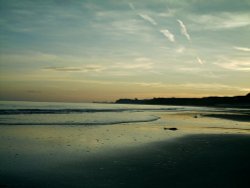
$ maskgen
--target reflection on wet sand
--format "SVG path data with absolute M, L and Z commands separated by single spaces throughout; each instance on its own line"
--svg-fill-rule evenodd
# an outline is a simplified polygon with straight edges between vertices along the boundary
M 242 135 L 244 134 L 249 135 L 250 131 L 250 123 L 245 121 L 236 121 L 218 118 L 213 118 L 206 116 L 206 112 L 198 112 L 172 113 L 154 112 L 160 119 L 153 122 L 112 125 L 98 126 L 34 126 L 29 125 L 11 126 L 0 126 L 0 140 L 1 144 L 0 149 L 0 167 L 1 165 L 0 177 L 1 183 L 14 178 L 16 180 L 21 177 L 25 179 L 27 178 L 27 182 L 24 181 L 24 185 L 28 185 L 28 180 L 32 175 L 33 171 L 37 177 L 32 178 L 38 178 L 37 182 L 41 181 L 39 173 L 43 176 L 47 176 L 50 168 L 65 168 L 65 164 L 72 163 L 75 161 L 80 161 L 83 163 L 90 161 L 95 161 L 99 164 L 101 156 L 111 156 L 124 153 L 122 151 L 129 151 L 134 148 L 139 151 L 143 148 L 147 148 L 150 144 L 160 142 L 166 142 L 171 143 L 185 136 L 194 134 L 201 135 L 209 134 L 220 135 L 230 135 L 234 134 Z M 77 166 L 70 171 L 66 171 L 64 175 L 73 177 L 72 170 L 77 172 L 81 169 Z M 91 173 L 96 173 L 87 168 L 85 172 L 80 171 L 78 175 Z M 176 131 L 171 131 L 170 128 L 176 128 Z M 12 185 L 19 188 L 19 185 Z

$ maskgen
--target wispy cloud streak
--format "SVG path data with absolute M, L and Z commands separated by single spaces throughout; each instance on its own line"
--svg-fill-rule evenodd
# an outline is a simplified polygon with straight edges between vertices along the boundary
M 128 3 L 129 7 L 133 10 L 135 10 L 134 4 L 132 3 Z
M 250 23 L 249 14 L 241 13 L 220 13 L 222 14 L 217 14 L 213 15 L 209 14 L 199 15 L 192 15 L 188 16 L 190 20 L 191 20 L 195 23 L 199 24 L 198 28 L 197 26 L 196 29 L 199 30 L 220 30 L 236 28 L 245 27 L 250 25 Z M 191 29 L 195 29 L 196 28 L 194 27 Z
M 100 72 L 104 70 L 105 68 L 103 66 L 95 65 L 87 65 L 83 67 L 45 67 L 44 70 L 58 71 L 61 72 Z
M 178 23 L 180 24 L 181 32 L 190 42 L 191 38 L 189 34 L 185 25 L 181 20 L 177 19 Z
M 151 60 L 151 59 L 144 57 L 137 57 L 139 58 L 135 58 L 133 63 L 128 64 L 128 63 L 124 64 L 122 63 L 118 63 L 116 66 L 120 67 L 118 68 L 127 69 L 140 69 L 147 70 L 152 69 L 154 64 Z
M 234 46 L 233 48 L 237 50 L 246 52 L 250 52 L 250 48 L 242 47 Z
M 202 65 L 203 63 L 204 65 L 204 62 L 200 57 L 196 57 L 197 62 Z
M 228 62 L 218 63 L 214 63 L 217 65 L 223 68 L 235 71 L 244 71 L 249 72 L 250 70 L 250 62 L 247 60 L 229 60 Z
M 143 19 L 147 21 L 153 25 L 157 25 L 157 23 L 153 18 L 146 14 L 139 13 L 138 15 Z
M 160 30 L 161 33 L 171 42 L 175 42 L 175 38 L 174 34 L 172 34 L 169 30 L 165 29 L 166 30 Z
M 43 69 L 48 70 L 56 71 L 65 72 L 71 72 L 82 71 L 82 69 L 81 68 L 73 67 L 46 67 Z
M 131 69 L 145 70 L 149 70 L 153 68 L 153 63 L 151 62 L 136 62 L 138 63 L 128 64 L 120 64 L 122 63 L 117 64 L 117 67 L 119 67 L 119 69 L 129 69 L 133 70 Z
M 153 25 L 157 25 L 157 23 L 153 18 L 146 14 L 141 13 L 137 13 L 138 17 L 139 16 L 146 21 L 152 24 Z M 128 4 L 131 9 L 131 10 L 136 11 L 136 9 L 133 3 L 128 3 Z

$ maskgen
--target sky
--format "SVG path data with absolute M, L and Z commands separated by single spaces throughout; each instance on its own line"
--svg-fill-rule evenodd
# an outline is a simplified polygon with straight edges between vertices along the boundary
M 100 101 L 113 101 L 120 98 L 186 97 L 222 96 L 245 95 L 250 91 L 250 0 L 125 0 L 4 0 L 0 0 L 0 100 L 47 101 L 81 102 Z

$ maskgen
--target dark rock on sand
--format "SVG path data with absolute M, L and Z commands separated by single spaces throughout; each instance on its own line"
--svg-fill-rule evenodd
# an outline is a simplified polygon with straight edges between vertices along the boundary
M 164 130 L 168 130 L 175 131 L 179 129 L 172 127 L 174 128 L 168 128 L 164 127 Z

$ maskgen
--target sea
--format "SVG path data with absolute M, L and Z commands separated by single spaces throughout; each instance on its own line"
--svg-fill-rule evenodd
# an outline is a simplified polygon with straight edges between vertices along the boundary
M 0 101 L 0 125 L 68 125 L 66 126 L 73 125 L 85 126 L 106 125 L 128 123 L 134 123 L 156 121 L 161 118 L 157 115 L 160 112 L 175 112 L 201 110 L 207 110 L 203 107 L 194 107 L 172 106 L 150 105 L 115 104 L 87 103 L 71 103 L 49 102 L 34 102 L 12 101 Z

